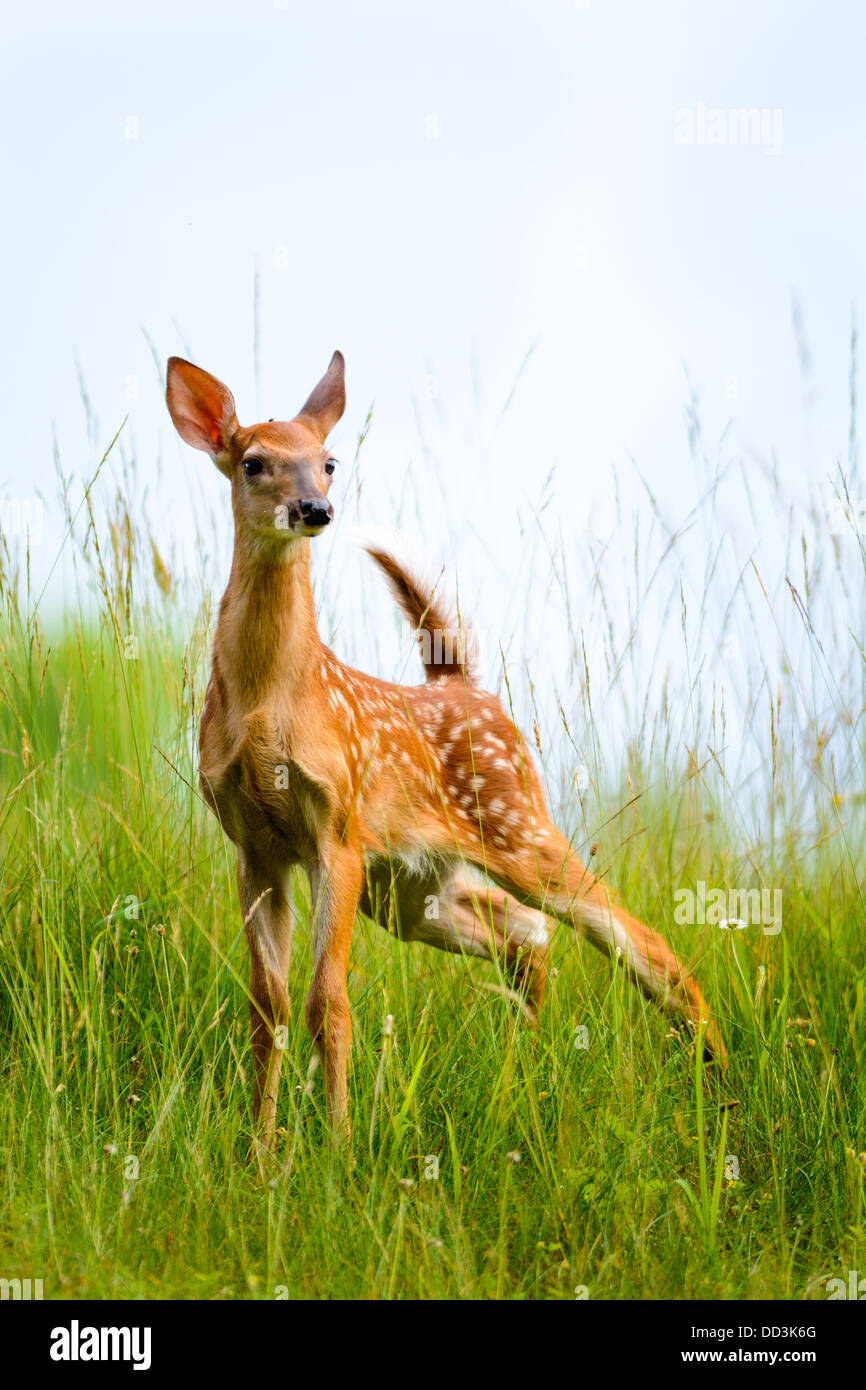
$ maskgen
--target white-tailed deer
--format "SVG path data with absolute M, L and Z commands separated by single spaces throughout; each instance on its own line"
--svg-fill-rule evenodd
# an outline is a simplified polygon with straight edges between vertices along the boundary
M 259 1135 L 267 1145 L 273 1136 L 281 1053 L 273 1037 L 288 1012 L 287 979 L 291 929 L 289 870 L 300 863 L 310 877 L 314 909 L 315 967 L 306 1007 L 306 1020 L 323 1065 L 330 1122 L 337 1133 L 347 1132 L 346 1075 L 351 1030 L 346 978 L 353 923 L 359 910 L 405 939 L 501 961 L 534 1016 L 545 988 L 551 917 L 570 924 L 602 951 L 615 954 L 642 989 L 672 1015 L 702 1029 L 706 1050 L 724 1064 L 725 1050 L 697 985 L 662 938 L 618 906 L 552 823 L 526 743 L 495 697 L 480 690 L 461 641 L 454 642 L 451 614 L 385 549 L 369 548 L 422 642 L 426 682 L 417 688 L 395 685 L 348 668 L 319 639 L 309 577 L 309 543 L 333 518 L 328 494 L 335 463 L 324 441 L 345 410 L 344 361 L 336 351 L 327 371 L 294 420 L 240 427 L 230 391 L 211 375 L 175 356 L 168 362 L 167 403 L 173 422 L 185 442 L 208 453 L 231 484 L 235 535 L 231 575 L 220 609 L 200 730 L 200 783 L 206 800 L 237 849 L 241 907 L 251 956 L 251 1022 Z M 466 867 L 481 869 L 487 882 L 475 882 Z M 432 897 L 439 904 L 437 917 L 424 910 Z

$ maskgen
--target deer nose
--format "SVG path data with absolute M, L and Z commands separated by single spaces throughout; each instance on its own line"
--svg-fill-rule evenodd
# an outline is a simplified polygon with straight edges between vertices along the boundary
M 301 499 L 298 504 L 301 516 L 305 524 L 316 527 L 323 527 L 329 523 L 333 516 L 333 509 L 330 503 L 323 498 L 319 497 L 314 499 Z

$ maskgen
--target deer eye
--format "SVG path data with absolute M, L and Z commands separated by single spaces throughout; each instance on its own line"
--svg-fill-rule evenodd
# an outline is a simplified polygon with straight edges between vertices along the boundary
M 328 475 L 333 475 L 335 471 L 337 461 L 333 458 L 329 458 L 324 465 L 325 471 Z
M 263 463 L 261 459 L 257 458 L 248 458 L 243 461 L 243 469 L 246 477 L 252 477 L 262 472 Z

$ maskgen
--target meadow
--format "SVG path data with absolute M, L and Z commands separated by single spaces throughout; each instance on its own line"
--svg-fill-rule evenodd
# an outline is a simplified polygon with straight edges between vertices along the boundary
M 45 614 L 28 586 L 27 558 L 5 546 L 0 570 L 0 1031 L 0 1276 L 44 1279 L 45 1298 L 826 1299 L 828 1280 L 866 1269 L 866 1086 L 864 1082 L 864 562 L 853 468 L 837 484 L 838 528 L 828 527 L 820 499 L 802 523 L 772 477 L 761 505 L 783 542 L 781 559 L 754 555 L 732 576 L 709 544 L 697 599 L 687 601 L 678 566 L 682 536 L 665 531 L 651 493 L 621 602 L 604 553 L 593 554 L 580 600 L 554 554 L 549 565 L 567 617 L 565 699 L 545 700 L 516 652 L 499 690 L 535 740 L 552 807 L 564 828 L 630 908 L 660 929 L 693 967 L 719 1019 L 731 1056 L 726 1076 L 705 1070 L 690 1037 L 674 1031 L 609 962 L 557 930 L 553 977 L 537 1031 L 528 1030 L 494 966 L 400 944 L 359 918 L 348 977 L 355 1035 L 349 1085 L 354 1134 L 348 1154 L 330 1146 L 302 1008 L 311 969 L 308 885 L 299 875 L 277 1152 L 264 1170 L 246 1160 L 251 1126 L 247 972 L 230 847 L 196 791 L 195 744 L 218 581 L 212 568 L 193 602 L 125 489 L 116 445 L 101 464 L 116 490 L 105 510 L 68 481 L 59 491 L 68 519 L 65 562 L 73 576 L 63 610 Z M 703 883 L 708 891 L 781 893 L 780 930 L 674 920 L 675 893 Z M 656 573 L 670 578 L 666 641 L 686 676 L 678 687 L 659 677 L 651 700 L 637 655 L 639 595 Z M 734 634 L 743 656 L 724 698 L 701 649 L 722 647 Z M 375 670 L 374 642 L 344 624 L 334 644 L 342 657 Z M 723 536 L 709 485 L 697 517 L 707 536 Z M 584 628 L 600 632 L 602 658 L 587 659 Z M 325 640 L 339 594 L 322 597 Z M 728 755 L 727 723 L 740 729 L 736 762 Z

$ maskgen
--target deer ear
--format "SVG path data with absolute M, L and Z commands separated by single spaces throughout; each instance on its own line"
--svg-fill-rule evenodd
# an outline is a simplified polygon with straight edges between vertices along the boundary
M 340 351 L 335 351 L 326 372 L 305 403 L 297 418 L 309 427 L 323 441 L 344 413 L 346 399 L 344 376 L 345 366 L 344 357 Z
M 234 400 L 228 388 L 215 377 L 181 358 L 173 356 L 168 360 L 166 402 L 173 422 L 182 439 L 191 446 L 209 453 L 216 459 L 227 451 L 232 435 L 238 427 Z

